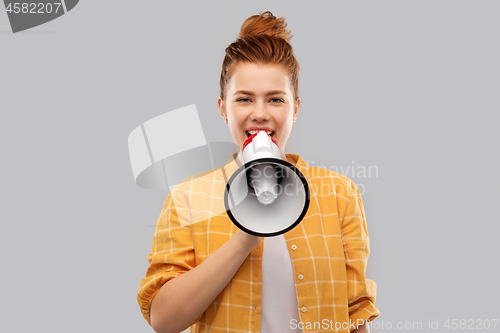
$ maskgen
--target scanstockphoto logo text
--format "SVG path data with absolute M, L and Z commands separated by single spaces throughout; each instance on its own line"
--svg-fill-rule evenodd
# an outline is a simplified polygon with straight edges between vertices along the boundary
M 470 318 L 466 319 L 450 318 L 445 320 L 439 319 L 429 319 L 425 321 L 399 322 L 395 322 L 380 320 L 375 320 L 370 322 L 366 322 L 366 327 L 371 330 L 420 330 L 458 330 L 496 330 L 499 326 L 499 318 L 494 318 L 474 319 Z M 332 320 L 325 319 L 315 322 L 304 322 L 293 319 L 290 322 L 290 329 L 307 329 L 311 330 L 326 329 L 332 330 L 347 329 L 352 330 L 356 329 L 365 323 L 361 318 L 355 321 L 351 320 L 348 322 L 336 322 Z
M 374 165 L 356 165 L 354 160 L 352 160 L 350 165 L 345 166 L 339 165 L 340 166 L 335 165 L 329 166 L 316 165 L 314 161 L 305 161 L 308 165 L 325 169 L 332 171 L 349 178 L 356 184 L 360 192 L 360 195 L 363 195 L 366 191 L 366 187 L 363 183 L 363 179 L 375 178 L 379 178 L 379 170 L 378 166 Z M 313 173 L 315 172 L 310 173 L 310 177 L 320 176 Z
M 259 183 L 266 188 L 272 188 L 274 193 L 280 195 L 295 196 L 303 191 L 302 186 L 294 186 L 295 183 L 289 181 L 285 186 L 278 181 L 273 183 L 273 179 L 277 180 L 290 177 L 290 174 L 295 174 L 287 168 L 283 168 L 270 163 L 268 164 L 261 164 L 259 168 L 251 168 L 252 184 L 259 187 Z M 309 171 L 309 177 L 316 180 L 309 185 L 311 192 L 320 195 L 326 195 L 332 193 L 342 196 L 348 196 L 355 193 L 351 193 L 352 189 L 343 186 L 344 182 L 333 184 L 331 180 L 332 175 L 325 176 L 324 172 L 319 169 L 310 168 Z M 373 177 L 378 179 L 378 166 L 372 166 L 367 167 L 361 166 L 354 166 L 344 169 L 343 167 L 337 168 L 333 166 L 329 168 L 321 167 L 323 169 L 328 169 L 337 173 L 349 177 L 355 183 L 358 188 L 361 196 L 365 191 L 365 185 L 359 182 L 358 179 Z M 294 166 L 289 169 L 295 169 Z M 250 195 L 256 195 L 251 192 Z
M 4 0 L 5 9 L 11 26 L 12 32 L 15 33 L 29 29 L 43 24 L 53 20 L 67 13 L 71 10 L 78 4 L 79 0 L 55 0 L 49 1 L 45 0 L 29 1 Z

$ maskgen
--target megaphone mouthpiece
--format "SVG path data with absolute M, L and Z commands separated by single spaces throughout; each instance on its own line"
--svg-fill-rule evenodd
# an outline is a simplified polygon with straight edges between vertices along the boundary
M 265 131 L 259 131 L 248 138 L 243 145 L 242 150 L 242 155 L 243 163 L 247 163 L 256 159 L 265 158 L 272 158 L 281 159 L 281 154 L 277 145 L 276 141 Z

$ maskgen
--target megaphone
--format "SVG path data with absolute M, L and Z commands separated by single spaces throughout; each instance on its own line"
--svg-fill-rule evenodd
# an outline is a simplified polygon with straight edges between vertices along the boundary
M 305 215 L 309 206 L 310 196 L 309 188 L 305 177 L 294 165 L 281 159 L 281 154 L 276 142 L 266 131 L 259 131 L 248 138 L 242 146 L 242 159 L 243 165 L 233 173 L 225 187 L 224 202 L 227 214 L 233 223 L 240 229 L 252 235 L 263 237 L 269 237 L 282 234 L 292 229 L 299 224 Z

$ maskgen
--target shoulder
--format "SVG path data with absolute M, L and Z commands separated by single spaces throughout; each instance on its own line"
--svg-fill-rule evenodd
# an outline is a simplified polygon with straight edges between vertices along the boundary
M 198 174 L 195 174 L 187 177 L 171 189 L 170 195 L 174 200 L 188 204 L 194 200 L 199 204 L 203 204 L 205 201 L 209 202 L 213 199 L 221 197 L 224 192 L 226 182 L 225 178 L 226 176 L 221 167 L 217 169 Z
M 202 173 L 196 174 L 191 175 L 185 178 L 171 189 L 178 193 L 184 193 L 192 191 L 199 192 L 213 191 L 215 187 L 223 187 L 224 189 L 226 183 L 232 172 L 237 169 L 237 165 L 234 159 L 233 155 L 224 166 L 223 164 L 220 168 L 210 170 Z
M 309 165 L 300 155 L 294 154 L 287 154 L 288 159 L 292 161 L 305 175 L 310 181 L 320 181 L 323 179 L 327 179 L 331 180 L 337 184 L 345 186 L 351 186 L 351 184 L 354 184 L 351 179 L 335 171 L 328 169 L 324 167 L 314 166 Z
M 348 197 L 355 195 L 358 190 L 356 184 L 348 177 L 337 172 L 324 167 L 314 166 L 310 166 L 300 155 L 294 154 L 286 154 L 287 158 L 293 162 L 304 175 L 307 179 L 311 188 L 311 194 L 316 193 L 322 195 L 327 195 L 331 194 L 340 195 L 344 195 Z
M 348 177 L 337 172 L 323 167 L 305 165 L 307 176 L 307 178 L 312 188 L 311 190 L 323 195 L 328 194 L 334 194 L 337 196 L 341 196 L 348 197 L 355 196 L 358 191 L 357 185 Z
M 213 187 L 213 183 L 217 180 L 217 176 L 218 170 L 211 170 L 206 172 L 198 174 L 191 175 L 186 177 L 179 183 L 172 187 L 170 194 L 175 196 L 184 195 L 190 192 L 194 192 L 207 191 Z
M 327 169 L 323 167 L 311 166 L 307 166 L 308 175 L 311 181 L 317 181 L 323 179 L 330 179 L 336 184 L 344 186 L 350 186 L 354 184 L 354 183 L 350 178 L 335 171 Z

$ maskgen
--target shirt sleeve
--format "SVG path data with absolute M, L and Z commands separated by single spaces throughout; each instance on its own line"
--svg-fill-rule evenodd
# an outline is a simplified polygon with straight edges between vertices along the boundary
M 154 235 L 153 242 L 152 251 L 147 258 L 149 265 L 145 278 L 141 280 L 136 297 L 143 315 L 150 326 L 151 324 L 150 310 L 152 300 L 162 286 L 171 279 L 195 267 L 195 259 L 193 246 L 191 229 L 189 225 L 189 208 L 187 199 L 182 196 L 176 186 L 168 196 L 158 219 Z
M 352 181 L 346 187 L 346 193 L 341 196 L 348 201 L 347 206 L 344 205 L 343 212 L 339 212 L 342 225 L 342 238 L 344 249 L 346 264 L 349 317 L 351 323 L 362 324 L 362 321 L 373 321 L 379 314 L 379 310 L 374 306 L 376 295 L 376 282 L 366 278 L 366 267 L 369 254 L 369 240 L 364 209 L 360 193 L 358 188 Z

